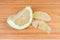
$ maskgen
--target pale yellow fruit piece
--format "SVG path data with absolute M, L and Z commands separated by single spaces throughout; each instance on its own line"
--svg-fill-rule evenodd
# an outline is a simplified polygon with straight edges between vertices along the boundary
M 46 31 L 47 33 L 51 33 L 51 29 L 49 25 L 43 21 L 41 20 L 33 20 L 32 25 L 32 27 L 36 28 L 40 30 Z
M 37 20 L 33 20 L 32 22 L 32 26 L 35 28 L 37 28 L 39 25 L 39 21 Z
M 39 25 L 38 29 L 40 29 L 46 31 L 47 33 L 51 33 L 51 29 L 50 26 L 43 21 L 39 21 Z
M 19 12 L 15 15 L 13 15 L 9 17 L 8 16 L 7 22 L 10 26 L 16 29 L 20 29 L 18 30 L 24 29 L 28 27 L 29 27 L 30 23 L 31 24 L 33 16 L 32 13 L 32 8 L 31 10 L 30 6 L 27 6 L 26 8 Z
M 30 14 L 28 13 L 30 13 L 27 9 L 22 16 L 21 14 L 20 18 L 19 16 L 17 20 L 16 17 L 14 19 L 13 17 L 10 19 L 14 21 L 16 25 L 23 26 L 23 25 L 28 23 L 30 19 Z M 16 20 L 15 21 L 15 19 L 16 19 Z
M 34 11 L 33 18 L 38 19 L 40 19 L 44 21 L 50 21 L 51 19 L 51 18 L 48 14 L 48 13 L 40 11 L 36 11 L 35 13 Z

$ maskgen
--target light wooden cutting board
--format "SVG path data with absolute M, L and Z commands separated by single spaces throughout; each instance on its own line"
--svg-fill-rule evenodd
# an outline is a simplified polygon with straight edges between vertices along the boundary
M 0 0 L 0 40 L 4 39 L 5 40 L 9 40 L 7 39 L 12 40 L 20 40 L 24 39 L 25 40 L 30 40 L 28 39 L 33 40 L 39 40 L 40 39 L 44 40 L 47 39 L 45 40 L 51 39 L 49 40 L 53 39 L 57 40 L 58 39 L 59 40 L 60 38 L 60 0 Z M 44 31 L 36 29 L 31 26 L 28 28 L 24 30 L 19 31 L 21 30 L 16 30 L 12 28 L 7 24 L 6 20 L 8 17 L 9 16 L 15 14 L 21 10 L 25 7 L 27 6 L 30 5 L 33 11 L 33 12 L 38 10 L 46 12 L 51 16 L 52 20 L 49 22 L 46 23 L 49 25 L 51 25 L 49 26 L 53 29 L 52 30 L 51 34 L 48 34 Z

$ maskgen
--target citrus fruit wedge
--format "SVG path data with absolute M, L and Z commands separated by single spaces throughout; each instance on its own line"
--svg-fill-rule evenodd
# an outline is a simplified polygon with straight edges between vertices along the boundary
M 30 23 L 31 24 L 33 16 L 32 13 L 32 8 L 31 10 L 30 6 L 28 6 L 21 11 L 14 15 L 9 16 L 7 20 L 7 22 L 12 28 L 20 30 L 24 29 L 28 27 L 29 27 Z
M 50 21 L 51 19 L 51 17 L 45 12 L 40 11 L 36 11 L 35 13 L 34 11 L 33 18 L 38 19 L 40 19 L 44 21 Z
M 41 30 L 48 32 L 46 33 L 51 33 L 51 29 L 48 24 L 41 20 L 33 20 L 32 25 L 33 27 L 38 29 Z

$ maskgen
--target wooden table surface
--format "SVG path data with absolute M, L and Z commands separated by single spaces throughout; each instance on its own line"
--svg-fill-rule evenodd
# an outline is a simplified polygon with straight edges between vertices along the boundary
M 44 40 L 47 39 L 45 40 L 51 39 L 49 40 L 55 39 L 56 40 L 60 40 L 60 0 L 0 0 L 0 40 L 9 40 L 7 39 L 12 40 L 30 40 L 28 39 L 33 40 L 39 40 L 40 39 Z M 52 29 L 52 30 L 51 34 L 47 34 L 47 33 L 41 30 L 36 29 L 31 26 L 28 28 L 24 30 L 19 31 L 21 30 L 16 30 L 12 28 L 8 25 L 6 21 L 8 16 L 15 14 L 19 11 L 23 9 L 23 8 L 27 6 L 30 5 L 33 11 L 33 12 L 38 10 L 46 12 L 51 16 L 52 20 L 49 22 L 47 22 L 48 26 L 49 24 L 50 26 Z

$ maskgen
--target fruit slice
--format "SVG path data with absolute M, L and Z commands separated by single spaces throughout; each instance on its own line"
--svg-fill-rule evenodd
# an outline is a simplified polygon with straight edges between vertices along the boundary
M 39 21 L 37 20 L 33 20 L 32 22 L 32 26 L 35 28 L 37 28 L 39 25 Z
M 38 19 L 40 19 L 46 21 L 50 21 L 51 19 L 51 18 L 47 13 L 39 11 L 36 11 L 35 13 L 34 11 L 33 18 Z
M 52 32 L 51 31 L 51 28 L 43 21 L 39 21 L 39 25 L 38 29 L 40 29 L 46 31 L 48 33 Z
M 13 15 L 9 17 L 8 16 L 7 22 L 10 26 L 16 29 L 20 29 L 19 30 L 27 28 L 31 23 L 32 21 L 33 15 L 32 14 L 32 10 L 28 5 L 26 8 L 19 12 L 15 15 Z
M 45 32 L 49 33 L 51 32 L 51 28 L 43 21 L 41 20 L 33 20 L 32 25 L 34 28 L 38 28 L 36 29 L 47 31 Z

